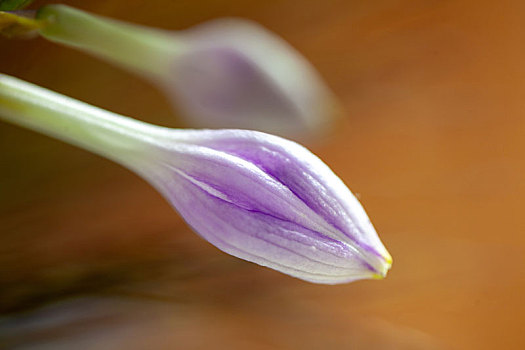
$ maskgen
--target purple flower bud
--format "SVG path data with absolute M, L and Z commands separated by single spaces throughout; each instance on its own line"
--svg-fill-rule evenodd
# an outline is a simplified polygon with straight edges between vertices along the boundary
M 318 132 L 329 125 L 337 111 L 337 105 L 333 96 L 312 66 L 295 50 L 283 40 L 260 26 L 254 22 L 238 19 L 222 19 L 209 22 L 182 32 L 179 37 L 186 49 L 176 56 L 171 73 L 164 76 L 166 89 L 169 91 L 185 114 L 194 116 L 193 120 L 197 125 L 207 127 L 229 127 L 255 129 L 285 135 L 298 135 L 314 131 Z
M 339 108 L 332 94 L 313 67 L 295 50 L 283 40 L 254 22 L 238 19 L 225 19 L 212 21 L 181 32 L 166 32 L 124 23 L 97 16 L 63 5 L 48 5 L 40 9 L 37 17 L 45 23 L 39 33 L 46 38 L 96 55 L 153 80 L 166 93 L 180 114 L 193 125 L 199 127 L 253 129 L 290 136 L 299 136 L 310 133 L 317 133 L 327 127 L 338 113 Z
M 384 277 L 391 264 L 391 258 L 379 239 L 362 206 L 338 177 L 318 158 L 305 148 L 293 142 L 271 135 L 253 131 L 229 130 L 184 131 L 174 135 L 171 130 L 160 139 L 171 140 L 157 150 L 156 167 L 151 167 L 150 179 L 194 229 L 207 240 L 222 250 L 230 254 L 308 281 L 320 283 L 341 283 L 366 278 Z
M 291 141 L 260 132 L 244 130 L 179 130 L 154 126 L 102 110 L 10 77 L 0 75 L 0 117 L 12 122 L 50 135 L 105 156 L 122 164 L 143 177 L 163 194 L 194 230 L 211 243 L 227 253 L 311 282 L 333 284 L 368 278 L 384 278 L 391 264 L 391 258 L 381 242 L 361 205 L 339 178 L 318 158 L 305 148 Z

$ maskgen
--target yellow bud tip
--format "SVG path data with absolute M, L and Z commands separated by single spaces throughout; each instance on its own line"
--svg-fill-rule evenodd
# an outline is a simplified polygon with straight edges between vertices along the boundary
M 371 279 L 380 280 L 385 278 L 388 272 L 391 267 L 393 260 L 391 255 L 387 252 L 382 256 L 385 262 L 385 266 L 382 270 L 372 274 Z
M 371 279 L 378 280 L 384 279 L 386 277 L 386 273 L 384 274 L 375 273 L 373 274 L 372 275 Z
M 391 255 L 387 252 L 386 253 L 383 257 L 385 260 L 385 261 L 389 266 L 390 267 L 392 265 L 393 261 L 393 259 Z

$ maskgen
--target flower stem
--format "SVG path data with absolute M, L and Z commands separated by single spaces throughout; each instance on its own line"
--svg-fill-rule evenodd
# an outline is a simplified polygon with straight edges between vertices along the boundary
M 43 24 L 39 21 L 13 13 L 0 11 L 0 34 L 10 38 L 13 37 L 23 37 L 33 35 L 35 35 L 36 32 Z
M 166 74 L 172 64 L 173 56 L 180 50 L 182 46 L 174 35 L 170 33 L 129 24 L 95 15 L 63 5 L 48 5 L 41 8 L 36 15 L 37 19 L 45 21 L 45 25 L 40 31 L 41 35 L 50 40 L 72 46 L 113 61 L 129 69 L 142 72 L 143 74 L 157 76 Z
M 152 125 L 126 117 L 121 116 L 50 91 L 40 87 L 6 75 L 0 74 L 0 118 L 17 125 L 31 129 L 56 138 L 111 159 L 133 170 L 143 158 L 143 154 L 149 144 L 155 143 L 156 133 L 164 128 Z

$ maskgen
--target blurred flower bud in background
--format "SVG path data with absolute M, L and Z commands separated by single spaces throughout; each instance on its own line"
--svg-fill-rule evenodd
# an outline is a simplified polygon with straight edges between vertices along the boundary
M 333 284 L 368 278 L 384 278 L 393 261 L 381 242 L 361 205 L 340 179 L 318 158 L 305 148 L 294 142 L 261 132 L 245 130 L 178 130 L 151 125 L 102 110 L 11 77 L 0 75 L 0 117 L 15 124 L 30 128 L 102 155 L 123 165 L 140 175 L 161 192 L 192 228 L 216 247 L 232 255 L 311 282 Z
M 40 9 L 37 18 L 45 22 L 39 33 L 46 38 L 97 55 L 131 71 L 149 77 L 165 92 L 180 114 L 192 126 L 198 127 L 254 129 L 286 136 L 301 136 L 317 133 L 328 127 L 340 110 L 333 95 L 314 68 L 294 49 L 280 38 L 253 22 L 240 19 L 219 19 L 180 32 L 169 32 L 133 25 L 94 15 L 63 5 L 49 5 Z

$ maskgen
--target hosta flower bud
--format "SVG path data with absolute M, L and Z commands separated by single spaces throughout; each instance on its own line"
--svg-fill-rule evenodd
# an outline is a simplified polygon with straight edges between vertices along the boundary
M 6 76 L 0 78 L 0 116 L 15 123 L 35 129 L 96 152 L 121 163 L 142 176 L 162 193 L 192 228 L 208 241 L 227 253 L 311 282 L 334 284 L 368 278 L 384 277 L 391 264 L 391 258 L 381 242 L 361 205 L 339 178 L 318 158 L 305 148 L 291 141 L 260 132 L 244 130 L 178 130 L 154 126 L 104 111 Z
M 158 153 L 158 169 L 152 171 L 157 186 L 191 226 L 212 244 L 233 255 L 309 281 L 323 283 L 336 283 L 385 275 L 390 265 L 390 257 L 380 241 L 364 210 L 342 181 L 318 158 L 302 146 L 275 136 L 252 131 L 234 130 L 210 130 L 206 131 L 186 131 L 178 135 L 168 132 L 162 139 L 171 140 L 170 145 Z
M 45 38 L 89 52 L 150 78 L 162 88 L 174 103 L 179 113 L 195 126 L 204 127 L 241 128 L 254 129 L 294 136 L 323 129 L 337 112 L 337 105 L 331 93 L 312 66 L 297 52 L 280 38 L 253 22 L 239 19 L 228 19 L 216 20 L 181 32 L 165 32 L 132 25 L 89 14 L 63 5 L 48 5 L 39 10 L 38 15 L 45 23 L 40 32 Z

